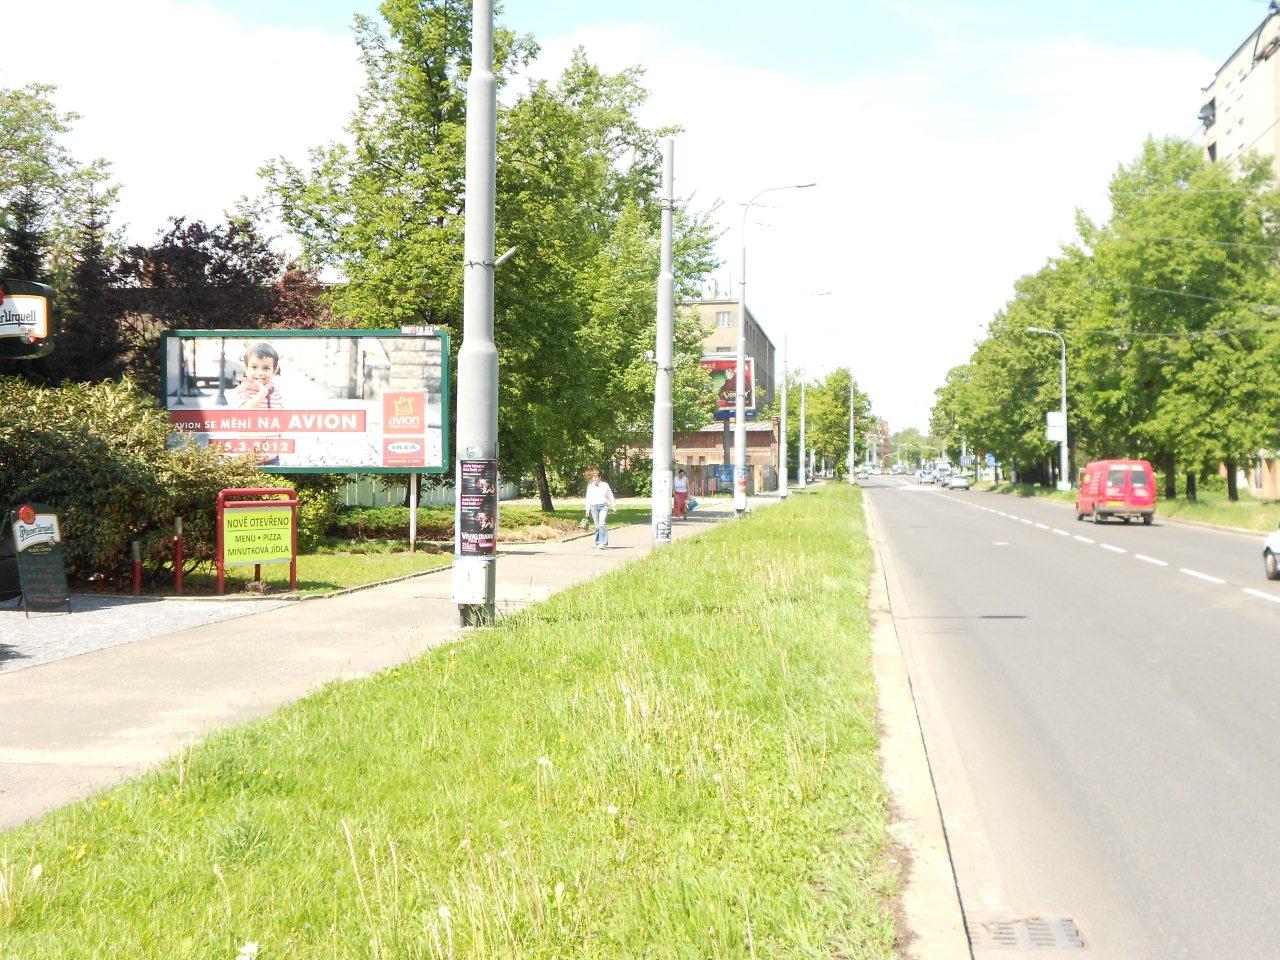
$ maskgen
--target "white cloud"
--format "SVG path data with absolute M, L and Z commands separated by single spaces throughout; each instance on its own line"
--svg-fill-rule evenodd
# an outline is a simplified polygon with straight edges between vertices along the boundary
M 848 363 L 893 428 L 926 423 L 933 392 L 951 366 L 965 361 L 980 330 L 1007 299 L 1018 276 L 1039 267 L 1073 232 L 1076 205 L 1105 216 L 1105 184 L 1117 165 L 1134 157 L 1146 133 L 1186 135 L 1194 127 L 1198 88 L 1214 67 L 1196 53 L 1097 47 L 1068 38 L 1029 46 L 966 43 L 949 36 L 897 73 L 855 81 L 820 83 L 760 66 L 742 66 L 714 47 L 672 46 L 647 27 L 632 26 L 544 40 L 541 73 L 551 74 L 578 44 L 608 70 L 643 62 L 653 95 L 644 118 L 651 124 L 679 123 L 686 130 L 677 143 L 677 190 L 704 205 L 723 198 L 725 274 L 738 276 L 740 204 L 763 186 L 817 180 L 818 189 L 774 195 L 749 229 L 748 302 L 777 340 L 789 329 L 793 362 L 802 352 L 816 374 Z M 832 297 L 805 299 L 798 292 L 832 290 Z
M 351 38 L 307 29 L 289 30 L 251 27 L 215 10 L 208 3 L 180 3 L 173 0 L 44 0 L 40 3 L 6 4 L 0 83 L 10 87 L 37 81 L 57 84 L 58 107 L 81 114 L 70 143 L 78 158 L 104 157 L 112 162 L 114 179 L 123 186 L 118 220 L 127 224 L 130 239 L 149 240 L 172 214 L 217 220 L 242 195 L 260 192 L 257 168 L 279 154 L 301 159 L 308 147 L 340 137 L 353 108 L 362 75 Z
M 1035 269 L 1072 233 L 1076 205 L 1105 216 L 1105 183 L 1117 164 L 1133 157 L 1146 133 L 1186 135 L 1193 129 L 1199 88 L 1217 66 L 1192 52 L 1125 49 L 1060 38 L 1029 45 L 971 38 L 944 23 L 922 22 L 919 56 L 884 75 L 823 83 L 756 64 L 740 64 L 712 41 L 679 46 L 645 25 L 624 25 L 543 39 L 538 74 L 553 75 L 579 43 L 608 70 L 644 63 L 653 97 L 644 110 L 647 123 L 683 125 L 677 149 L 677 189 L 703 206 L 723 198 L 725 276 L 738 274 L 738 204 L 762 187 L 816 179 L 818 189 L 774 196 L 750 229 L 749 302 L 776 338 L 790 330 L 793 359 L 802 349 L 815 373 L 849 363 L 893 427 L 924 424 L 933 394 L 949 367 L 966 359 L 973 341 L 1022 273 Z M 107 156 L 123 189 L 120 213 L 134 239 L 147 239 L 174 213 L 216 219 L 241 195 L 261 189 L 255 170 L 274 155 L 301 158 L 308 147 L 341 137 L 361 83 L 361 72 L 349 33 L 253 28 L 202 3 L 171 0 L 46 0 L 6 7 L 5 36 L 54 36 L 45 43 L 5 43 L 0 84 L 49 81 L 60 85 L 59 104 L 82 114 L 72 145 L 80 157 Z M 835 296 L 805 300 L 799 292 L 831 289 Z

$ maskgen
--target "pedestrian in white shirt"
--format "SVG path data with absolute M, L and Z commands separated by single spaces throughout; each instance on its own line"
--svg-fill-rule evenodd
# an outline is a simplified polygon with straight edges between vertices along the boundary
M 591 470 L 585 496 L 585 512 L 593 521 L 595 528 L 596 549 L 605 549 L 609 544 L 607 525 L 607 516 L 610 510 L 615 508 L 614 494 L 608 483 L 603 480 L 598 470 Z

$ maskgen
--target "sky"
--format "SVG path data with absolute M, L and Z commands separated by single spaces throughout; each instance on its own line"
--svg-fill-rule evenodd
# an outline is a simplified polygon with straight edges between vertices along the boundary
M 891 428 L 926 427 L 934 391 L 970 351 L 1021 275 L 1036 270 L 1073 234 L 1077 207 L 1098 218 L 1107 216 L 1106 183 L 1118 165 L 1134 158 L 1145 136 L 1193 136 L 1203 87 L 1267 11 L 1262 0 L 1076 0 L 1068 4 L 1013 0 L 665 0 L 505 0 L 499 19 L 542 46 L 532 76 L 553 78 L 579 45 L 606 70 L 642 65 L 651 94 L 641 118 L 652 126 L 678 125 L 675 190 L 690 206 L 719 211 L 722 289 L 740 290 L 744 202 L 764 188 L 815 181 L 812 190 L 772 192 L 747 220 L 747 302 L 795 368 L 815 377 L 848 365 Z M 308 148 L 342 137 L 362 79 L 350 33 L 355 15 L 377 16 L 377 4 L 368 0 L 55 0 L 20 5 L 8 0 L 3 33 L 45 39 L 4 45 L 0 84 L 55 83 L 57 104 L 81 115 L 68 142 L 79 158 L 106 157 L 122 190 L 117 221 L 131 240 L 148 240 L 175 214 L 217 219 L 241 198 L 262 191 L 256 170 L 275 156 L 304 160 Z

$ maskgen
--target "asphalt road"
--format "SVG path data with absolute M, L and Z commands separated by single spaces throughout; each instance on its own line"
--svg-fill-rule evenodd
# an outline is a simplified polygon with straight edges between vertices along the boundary
M 1280 585 L 1263 577 L 1260 537 L 1184 526 L 1076 522 L 1073 510 L 1057 504 L 990 494 L 921 488 L 887 476 L 865 482 L 884 561 L 893 611 L 909 667 L 975 956 L 1136 960 L 1280 958 L 1280 655 Z M 998 946 L 998 936 L 1026 935 L 997 924 L 1029 917 L 1072 919 L 1087 949 L 1014 949 Z

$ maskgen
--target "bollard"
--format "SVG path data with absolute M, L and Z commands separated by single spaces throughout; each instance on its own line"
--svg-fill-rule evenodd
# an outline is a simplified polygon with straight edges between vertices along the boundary
M 140 596 L 142 571 L 140 544 L 139 540 L 133 540 L 131 545 L 132 557 L 132 596 Z
M 175 594 L 180 596 L 183 592 L 183 567 L 185 554 L 182 525 L 182 517 L 175 520 L 176 534 L 174 540 L 174 582 Z

